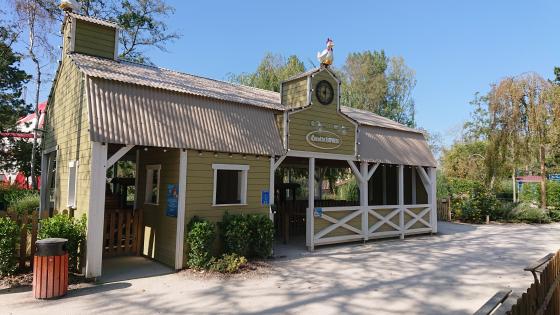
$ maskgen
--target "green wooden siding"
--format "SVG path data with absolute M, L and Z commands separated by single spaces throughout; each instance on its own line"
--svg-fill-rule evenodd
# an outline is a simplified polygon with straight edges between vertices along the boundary
M 83 76 L 69 58 L 64 57 L 48 103 L 45 124 L 46 132 L 42 140 L 42 150 L 49 150 L 58 147 L 56 164 L 55 189 L 55 201 L 54 210 L 59 212 L 67 208 L 68 192 L 68 163 L 73 160 L 78 160 L 78 182 L 76 200 L 76 215 L 86 214 L 89 204 L 91 144 L 88 129 L 88 115 Z
M 290 150 L 306 151 L 339 154 L 355 155 L 355 138 L 356 126 L 347 118 L 340 113 L 337 107 L 338 97 L 339 99 L 338 82 L 325 70 L 315 74 L 312 78 L 311 86 L 313 90 L 319 81 L 326 80 L 332 85 L 335 93 L 332 103 L 327 105 L 320 104 L 316 97 L 314 91 L 311 95 L 312 104 L 307 108 L 289 114 L 288 141 Z M 312 125 L 312 121 L 318 121 L 323 125 L 322 130 L 334 133 L 341 139 L 341 145 L 333 149 L 323 149 L 312 146 L 307 142 L 306 138 L 309 133 L 316 130 Z M 346 134 L 342 133 L 340 127 L 343 126 L 346 128 Z M 339 130 L 334 127 L 339 125 Z
M 281 103 L 285 105 L 289 108 L 293 108 L 302 107 L 308 105 L 308 101 L 307 97 L 308 95 L 307 76 L 299 79 L 287 82 L 282 83 Z
M 227 210 L 231 213 L 258 213 L 269 214 L 268 206 L 261 206 L 261 192 L 269 189 L 270 165 L 270 158 L 265 156 L 246 155 L 236 154 L 219 153 L 215 157 L 213 152 L 201 152 L 189 150 L 187 154 L 187 186 L 186 215 L 186 224 L 195 215 L 201 217 L 206 218 L 213 222 L 217 222 L 221 221 L 224 214 Z M 249 165 L 247 185 L 247 205 L 231 206 L 212 206 L 213 192 L 214 171 L 211 164 L 232 164 Z
M 114 58 L 115 42 L 115 34 L 116 30 L 112 28 L 80 20 L 76 20 L 76 27 L 74 51 L 80 53 L 107 58 Z
M 167 198 L 167 188 L 168 184 L 179 184 L 179 150 L 174 149 L 163 152 L 163 148 L 149 148 L 148 151 L 140 150 L 140 162 L 138 166 L 138 194 L 137 207 L 143 211 L 145 228 L 144 243 L 144 250 L 143 254 L 153 258 L 167 265 L 174 267 L 175 263 L 176 230 L 177 222 L 177 218 L 166 216 Z M 159 198 L 159 202 L 157 205 L 145 203 L 146 181 L 146 165 L 161 165 L 160 175 Z

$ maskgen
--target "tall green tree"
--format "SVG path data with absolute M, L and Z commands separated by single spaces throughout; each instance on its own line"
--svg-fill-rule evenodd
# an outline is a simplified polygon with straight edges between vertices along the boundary
M 8 27 L 0 26 L 0 132 L 14 131 L 17 120 L 29 112 L 30 107 L 25 104 L 22 98 L 22 91 L 25 84 L 29 80 L 29 76 L 25 71 L 20 69 L 20 64 L 22 56 L 13 51 L 12 46 L 16 40 L 16 34 L 11 31 Z
M 347 106 L 367 110 L 411 127 L 415 127 L 415 104 L 411 93 L 416 85 L 415 71 L 406 65 L 402 57 L 387 57 L 382 49 L 381 51 L 369 51 L 352 53 L 348 55 L 344 66 L 340 72 L 343 83 L 341 99 L 342 104 Z
M 16 131 L 16 122 L 20 117 L 25 115 L 31 110 L 30 106 L 27 106 L 22 98 L 22 89 L 30 77 L 27 73 L 19 68 L 22 56 L 13 51 L 12 45 L 16 40 L 16 34 L 6 27 L 0 25 L 0 132 L 7 132 Z M 0 139 L 0 169 L 8 172 L 17 171 L 22 171 L 28 176 L 30 176 L 30 161 L 32 144 L 27 141 L 19 140 L 15 141 L 10 137 Z
M 386 108 L 386 99 L 388 87 L 386 72 L 388 65 L 388 58 L 383 50 L 379 51 L 370 51 L 350 53 L 347 57 L 345 64 L 341 71 L 342 75 L 342 80 L 341 103 L 347 106 L 370 111 L 385 116 L 388 114 Z
M 280 55 L 276 55 L 268 52 L 261 61 L 255 72 L 236 74 L 229 74 L 229 80 L 232 82 L 244 85 L 251 86 L 267 90 L 279 92 L 281 82 L 293 76 L 301 73 L 305 71 L 305 67 L 302 61 L 297 56 L 293 55 L 286 59 Z

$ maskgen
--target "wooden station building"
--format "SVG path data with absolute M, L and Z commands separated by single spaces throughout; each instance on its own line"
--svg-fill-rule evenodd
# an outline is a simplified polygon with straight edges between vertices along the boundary
M 308 168 L 307 201 L 303 211 L 306 245 L 311 251 L 317 245 L 436 232 L 436 162 L 422 133 L 372 113 L 339 105 L 341 82 L 328 67 L 313 69 L 283 82 L 279 93 L 196 76 L 161 68 L 122 61 L 117 58 L 118 26 L 112 23 L 67 12 L 63 25 L 63 54 L 49 98 L 42 152 L 41 211 L 52 213 L 69 210 L 75 215 L 87 215 L 86 277 L 101 276 L 103 258 L 112 255 L 145 255 L 177 269 L 184 268 L 184 236 L 186 223 L 195 215 L 219 222 L 225 212 L 270 214 L 280 192 L 274 188 L 282 180 L 274 176 L 277 168 L 291 165 Z M 319 167 L 350 167 L 359 184 L 359 203 L 330 206 L 315 197 L 315 170 Z M 133 167 L 134 178 L 120 176 L 117 165 Z M 134 198 L 126 198 L 131 190 Z

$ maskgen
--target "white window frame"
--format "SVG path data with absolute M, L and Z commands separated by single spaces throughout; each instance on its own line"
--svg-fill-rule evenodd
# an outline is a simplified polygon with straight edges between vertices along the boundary
M 161 178 L 161 163 L 156 165 L 146 165 L 146 180 L 145 193 L 144 204 L 153 205 L 159 205 L 160 190 Z M 151 197 L 152 192 L 153 188 L 153 172 L 157 170 L 157 182 L 156 199 L 156 203 L 152 202 Z
M 67 206 L 72 209 L 76 209 L 77 200 L 78 168 L 78 160 L 71 160 L 68 164 L 68 175 L 67 198 Z
M 248 172 L 250 168 L 250 165 L 228 164 L 211 164 L 214 171 L 213 190 L 213 197 L 212 206 L 216 207 L 231 206 L 240 206 L 247 205 L 247 192 Z M 217 174 L 218 170 L 230 170 L 241 171 L 241 180 L 240 203 L 236 204 L 216 204 L 217 182 Z

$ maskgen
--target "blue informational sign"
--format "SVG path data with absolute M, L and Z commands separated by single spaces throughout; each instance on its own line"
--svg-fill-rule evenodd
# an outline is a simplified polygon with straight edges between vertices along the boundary
M 314 208 L 314 216 L 317 217 L 321 218 L 322 217 L 323 209 L 321 208 Z
M 172 217 L 177 217 L 178 207 L 178 194 L 177 185 L 175 184 L 168 184 L 167 187 L 167 200 L 166 215 Z
M 560 174 L 549 174 L 548 177 L 549 180 L 556 181 L 560 181 Z
M 261 204 L 262 206 L 266 206 L 270 205 L 270 194 L 268 190 L 263 190 L 261 193 Z

